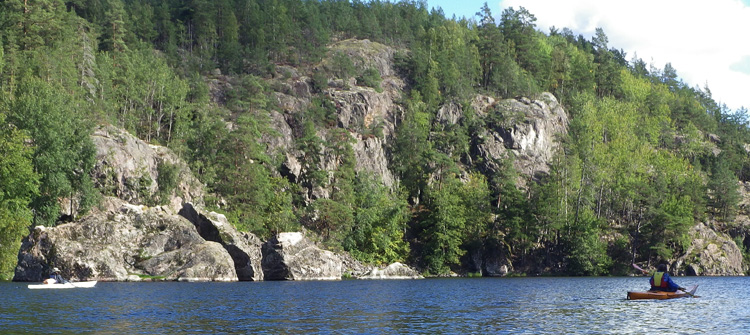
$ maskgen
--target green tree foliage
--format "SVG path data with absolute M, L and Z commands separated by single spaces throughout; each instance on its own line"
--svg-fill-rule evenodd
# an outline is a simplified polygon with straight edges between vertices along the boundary
M 566 241 L 564 242 L 567 247 L 566 252 L 567 272 L 574 275 L 598 275 L 607 274 L 611 265 L 611 259 L 607 252 L 606 244 L 601 239 L 602 227 L 603 225 L 601 221 L 596 219 L 592 213 L 585 209 L 579 216 L 576 224 L 572 226 L 569 234 L 565 235 Z
M 7 38 L 18 45 L 21 50 L 34 50 L 44 46 L 50 46 L 57 41 L 61 37 L 63 21 L 65 14 L 65 3 L 61 0 L 11 0 L 3 2 L 2 9 L 4 18 L 0 19 Z
M 105 5 L 104 22 L 105 26 L 102 32 L 102 42 L 100 48 L 106 51 L 110 51 L 113 58 L 117 59 L 118 56 L 128 50 L 128 47 L 126 43 L 128 31 L 127 30 L 126 17 L 127 13 L 121 0 L 107 0 Z
M 503 59 L 504 41 L 504 37 L 496 24 L 495 20 L 487 3 L 485 3 L 480 12 L 475 13 L 479 18 L 477 46 L 482 74 L 480 83 L 482 87 L 488 88 L 492 86 L 499 86 L 503 81 L 495 74 L 500 70 Z
M 401 124 L 397 130 L 397 134 L 393 149 L 392 165 L 412 200 L 418 202 L 421 191 L 425 189 L 427 184 L 427 160 L 432 149 L 431 144 L 428 139 L 431 123 L 431 115 L 426 112 L 426 105 L 421 101 L 421 97 L 418 92 L 414 92 L 412 97 L 407 102 L 406 110 Z
M 166 205 L 172 194 L 178 185 L 178 178 L 180 173 L 180 169 L 177 165 L 166 162 L 162 162 L 157 167 L 157 171 L 158 175 L 157 180 L 158 187 L 157 196 L 160 205 Z
M 239 29 L 238 21 L 233 11 L 233 7 L 230 0 L 223 0 L 218 2 L 218 27 L 217 32 L 218 36 L 217 57 L 223 71 L 227 73 L 236 73 L 240 71 L 242 62 L 240 58 Z
M 718 216 L 724 219 L 732 219 L 736 211 L 740 197 L 738 189 L 737 178 L 729 167 L 729 164 L 725 158 L 725 155 L 721 155 L 715 163 L 711 171 L 711 178 L 709 179 L 707 187 L 709 191 L 708 195 L 709 199 L 709 203 L 717 212 Z
M 336 201 L 351 206 L 354 201 L 354 187 L 353 185 L 355 177 L 355 159 L 352 145 L 355 141 L 346 129 L 337 128 L 331 130 L 329 134 L 330 138 L 327 145 L 337 164 L 338 168 L 334 173 L 331 183 L 333 190 L 330 198 Z
M 22 237 L 28 233 L 27 227 L 31 224 L 32 214 L 29 204 L 38 195 L 39 183 L 39 177 L 33 167 L 32 156 L 34 148 L 27 144 L 28 137 L 12 124 L 8 123 L 5 115 L 6 110 L 0 108 L 0 280 L 10 280 L 13 274 Z
M 311 222 L 312 228 L 319 232 L 327 241 L 328 246 L 334 248 L 341 248 L 340 242 L 347 233 L 351 230 L 354 223 L 353 213 L 351 207 L 333 200 L 323 198 L 315 200 L 310 208 L 313 211 L 312 216 L 316 217 Z
M 608 39 L 602 28 L 597 28 L 595 36 L 592 41 L 595 49 L 594 54 L 595 61 L 598 67 L 595 78 L 596 78 L 597 92 L 599 96 L 611 96 L 619 93 L 617 91 L 620 85 L 620 67 L 613 52 L 608 49 Z
M 262 125 L 256 119 L 259 115 L 243 115 L 238 118 L 235 124 L 235 128 L 223 140 L 216 157 L 217 179 L 213 185 L 214 190 L 227 199 L 230 204 L 228 208 L 230 217 L 242 230 L 262 232 L 265 227 L 265 218 L 274 195 L 274 188 L 266 166 L 268 159 L 262 146 L 258 141 L 262 133 Z
M 366 68 L 361 75 L 357 77 L 357 84 L 374 88 L 379 93 L 383 91 L 381 87 L 381 83 L 382 79 L 380 74 L 378 70 L 374 68 Z
M 322 141 L 318 135 L 313 122 L 308 120 L 303 123 L 302 135 L 297 142 L 297 148 L 303 152 L 301 163 L 305 172 L 298 181 L 298 183 L 311 190 L 316 187 L 324 186 L 328 181 L 328 174 L 321 166 L 321 154 L 323 149 L 323 145 Z
M 149 43 L 153 43 L 155 41 L 157 32 L 155 28 L 156 22 L 154 7 L 146 0 L 137 0 L 128 2 L 123 3 L 128 13 L 128 27 L 125 28 L 134 35 L 134 39 Z
M 116 124 L 134 133 L 139 137 L 149 142 L 168 144 L 172 141 L 175 130 L 179 128 L 178 122 L 186 117 L 187 107 L 185 102 L 189 87 L 185 80 L 179 78 L 167 64 L 165 59 L 156 55 L 150 50 L 139 50 L 130 52 L 122 53 L 119 60 L 114 61 L 102 56 L 98 60 L 99 77 L 102 84 L 101 95 L 113 114 L 112 118 Z
M 430 274 L 444 274 L 450 271 L 451 267 L 459 265 L 459 259 L 466 252 L 461 247 L 463 240 L 463 232 L 466 226 L 466 209 L 463 205 L 460 190 L 463 184 L 454 177 L 446 180 L 439 188 L 434 185 L 427 190 L 426 201 L 429 212 L 421 223 L 422 233 L 420 237 L 421 241 L 424 245 L 422 253 L 424 258 L 425 267 Z
M 372 177 L 366 175 L 355 179 L 356 196 L 354 206 L 354 225 L 351 232 L 345 241 L 344 248 L 356 258 L 363 261 L 384 264 L 405 260 L 410 250 L 404 236 L 410 214 L 407 202 L 397 193 L 392 192 Z
M 321 234 L 329 245 L 343 248 L 359 259 L 380 263 L 402 260 L 418 263 L 429 273 L 467 270 L 469 261 L 483 255 L 506 255 L 518 271 L 589 275 L 619 273 L 628 262 L 671 260 L 688 248 L 688 230 L 697 219 L 731 220 L 738 209 L 737 181 L 750 181 L 750 162 L 744 145 L 750 141 L 746 108 L 732 111 L 714 101 L 709 88 L 688 88 L 670 62 L 659 68 L 613 47 L 600 27 L 592 39 L 553 26 L 547 34 L 537 30 L 535 16 L 525 8 L 507 8 L 496 19 L 487 4 L 478 10 L 476 21 L 447 19 L 441 10 L 429 11 L 424 1 L 182 0 L 7 0 L 0 3 L 0 75 L 2 144 L 0 208 L 0 247 L 0 272 L 10 268 L 10 249 L 31 221 L 51 226 L 59 217 L 58 201 L 74 197 L 82 212 L 95 199 L 89 175 L 94 157 L 89 135 L 94 123 L 113 123 L 152 143 L 166 145 L 187 160 L 192 172 L 209 187 L 208 205 L 221 208 L 238 227 L 264 236 L 298 228 L 301 221 Z M 524 96 L 535 100 L 542 91 L 552 92 L 572 120 L 546 175 L 519 176 L 511 159 L 490 159 L 478 152 L 489 131 L 508 132 L 514 121 L 497 103 L 497 111 L 473 110 L 477 92 L 496 100 Z M 347 38 L 373 40 L 394 48 L 397 75 L 407 83 L 392 121 L 396 132 L 383 132 L 385 119 L 368 129 L 340 129 L 335 85 L 327 86 L 330 78 L 349 80 L 377 89 L 388 80 L 370 65 L 356 67 L 362 60 L 326 47 Z M 356 173 L 352 131 L 365 138 L 374 135 L 388 145 L 389 165 L 397 179 L 395 190 L 385 189 L 379 180 Z M 310 104 L 302 113 L 278 103 L 291 91 L 276 66 L 296 66 L 300 78 L 313 77 L 311 95 L 293 96 L 296 101 Z M 271 115 L 276 123 L 282 116 L 292 128 L 293 147 L 271 145 L 277 135 L 270 129 Z M 177 171 L 167 164 L 160 168 L 160 201 L 169 197 Z M 285 155 L 295 155 L 303 173 L 296 175 L 281 167 Z M 446 121 L 445 111 L 457 114 L 457 120 Z M 6 188 L 25 181 L 12 195 Z
M 94 165 L 95 148 L 90 138 L 91 126 L 74 108 L 76 104 L 59 86 L 34 78 L 27 77 L 22 79 L 17 88 L 15 99 L 8 101 L 9 120 L 30 134 L 35 148 L 33 162 L 35 171 L 40 174 L 40 193 L 33 200 L 31 205 L 34 210 L 34 224 L 54 225 L 60 211 L 58 199 L 81 196 L 82 211 L 86 210 L 85 206 L 90 206 L 93 193 L 93 186 L 89 174 Z

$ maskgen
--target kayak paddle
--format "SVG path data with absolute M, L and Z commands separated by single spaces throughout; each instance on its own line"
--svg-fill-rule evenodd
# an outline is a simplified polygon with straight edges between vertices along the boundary
M 648 274 L 648 272 L 637 265 L 633 263 L 632 266 L 636 269 L 640 271 L 644 274 Z M 685 289 L 678 290 L 684 292 L 691 297 L 696 298 L 697 296 L 690 292 Z
M 636 269 L 640 271 L 644 274 L 648 274 L 648 271 L 647 271 L 643 269 L 637 265 L 633 263 L 632 266 Z
M 680 289 L 679 291 L 685 292 L 688 295 L 693 298 L 696 298 L 697 296 L 690 292 L 686 289 Z M 697 288 L 697 285 L 694 287 Z

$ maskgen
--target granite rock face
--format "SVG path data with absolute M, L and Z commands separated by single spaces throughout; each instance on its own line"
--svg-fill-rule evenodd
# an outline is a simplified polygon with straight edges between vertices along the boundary
M 130 134 L 126 131 L 112 126 L 104 126 L 96 129 L 92 137 L 97 150 L 96 157 L 97 162 L 92 173 L 96 188 L 105 195 L 116 197 L 128 203 L 139 205 L 151 205 L 156 201 L 163 204 L 168 204 L 175 211 L 179 210 L 184 202 L 202 204 L 204 193 L 203 186 L 192 174 L 187 165 L 168 148 L 149 144 Z M 156 199 L 157 193 L 163 185 L 159 185 L 160 166 L 167 166 L 177 169 L 176 178 L 177 187 L 168 194 L 166 199 Z
M 366 40 L 343 40 L 330 45 L 329 56 L 339 52 L 350 57 L 358 69 L 370 68 L 377 71 L 381 78 L 380 89 L 359 85 L 354 77 L 347 80 L 327 77 L 328 85 L 320 89 L 328 108 L 332 109 L 331 126 L 344 129 L 351 136 L 356 172 L 373 174 L 387 186 L 393 187 L 397 180 L 388 167 L 386 150 L 395 133 L 398 120 L 403 117 L 403 107 L 399 102 L 406 85 L 396 71 L 393 58 L 397 50 L 379 43 Z M 272 80 L 277 87 L 286 87 L 273 93 L 272 99 L 282 112 L 272 112 L 270 125 L 279 136 L 267 136 L 262 139 L 271 154 L 280 154 L 285 157 L 281 173 L 295 183 L 304 184 L 300 179 L 310 169 L 315 168 L 335 171 L 340 161 L 335 152 L 324 150 L 319 153 L 319 167 L 305 166 L 302 152 L 295 147 L 293 138 L 300 136 L 302 125 L 298 123 L 299 116 L 307 112 L 314 98 L 310 88 L 312 83 L 310 78 L 300 74 L 294 69 L 281 67 L 276 70 L 283 74 Z M 328 198 L 331 193 L 329 189 L 307 189 L 307 199 Z M 329 131 L 328 127 L 319 127 L 316 134 L 324 141 L 332 140 L 337 135 Z M 321 73 L 331 65 L 327 57 L 318 66 Z
M 497 171 L 503 168 L 500 162 L 509 155 L 514 155 L 514 166 L 521 175 L 536 179 L 540 176 L 549 173 L 549 167 L 554 155 L 560 148 L 559 138 L 567 134 L 569 120 L 567 114 L 551 93 L 544 92 L 538 99 L 532 100 L 527 98 L 509 99 L 497 101 L 489 97 L 478 96 L 472 105 L 489 126 L 476 135 L 480 139 L 472 150 L 481 158 L 482 164 L 481 168 L 487 171 Z M 519 180 L 521 186 L 524 180 Z
M 672 265 L 672 269 L 675 269 L 678 274 L 685 275 L 712 276 L 735 276 L 744 274 L 742 261 L 743 259 L 742 252 L 736 244 L 728 235 L 716 231 L 710 228 L 704 223 L 699 223 L 691 229 L 690 233 L 693 238 L 691 246 L 686 250 L 685 254 L 677 259 Z
M 253 234 L 245 232 L 240 232 L 229 223 L 224 215 L 213 212 L 205 213 L 200 212 L 190 204 L 185 204 L 179 214 L 187 219 L 194 224 L 198 232 L 205 240 L 215 242 L 221 245 L 229 254 L 233 260 L 238 279 L 241 281 L 259 281 L 264 279 L 263 272 L 261 266 L 261 240 Z
M 389 265 L 384 268 L 373 268 L 368 274 L 358 277 L 358 279 L 419 279 L 423 278 L 416 270 L 406 265 L 399 262 L 396 262 Z
M 320 249 L 301 232 L 288 232 L 278 234 L 269 241 L 263 244 L 262 249 L 263 257 L 262 264 L 265 280 L 340 280 L 342 276 L 342 259 L 332 252 Z
M 15 281 L 40 281 L 47 277 L 52 266 L 60 268 L 64 277 L 75 280 L 129 281 L 155 277 L 166 280 L 195 281 L 237 281 L 237 276 L 232 258 L 219 243 L 208 241 L 201 237 L 193 224 L 167 207 L 147 207 L 125 203 L 118 199 L 108 198 L 106 207 L 114 210 L 96 212 L 79 221 L 52 227 L 36 227 L 32 233 L 23 240 L 14 277 Z

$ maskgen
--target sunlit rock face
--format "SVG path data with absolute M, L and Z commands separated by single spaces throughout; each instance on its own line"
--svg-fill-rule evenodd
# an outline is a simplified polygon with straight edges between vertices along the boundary
M 91 138 L 96 148 L 96 164 L 92 172 L 96 188 L 104 195 L 118 198 L 128 203 L 139 205 L 151 205 L 156 200 L 161 204 L 168 204 L 172 210 L 177 211 L 181 208 L 183 202 L 202 204 L 204 194 L 203 185 L 194 177 L 186 163 L 179 158 L 169 148 L 149 144 L 130 134 L 126 131 L 112 126 L 103 126 L 96 129 Z M 170 193 L 165 195 L 167 199 L 155 199 L 159 186 L 159 165 L 175 166 L 176 172 L 176 188 Z
M 536 99 L 521 98 L 496 101 L 492 97 L 478 96 L 472 104 L 479 116 L 485 120 L 487 127 L 479 130 L 476 136 L 478 140 L 472 150 L 480 160 L 480 168 L 486 171 L 498 171 L 504 168 L 501 163 L 508 155 L 513 155 L 513 162 L 515 169 L 523 176 L 519 180 L 519 185 L 523 186 L 527 178 L 536 179 L 549 173 L 549 167 L 555 154 L 560 148 L 560 139 L 567 134 L 569 121 L 567 114 L 552 94 L 544 92 Z
M 262 264 L 265 280 L 340 280 L 342 276 L 342 259 L 332 252 L 320 249 L 301 232 L 291 232 L 287 233 L 280 233 L 262 246 L 263 257 Z
M 204 213 L 198 210 L 190 204 L 185 205 L 179 214 L 193 223 L 201 236 L 208 241 L 212 241 L 221 245 L 229 254 L 233 260 L 238 279 L 241 281 L 258 281 L 263 280 L 264 276 L 261 267 L 261 240 L 253 234 L 245 232 L 240 232 L 229 223 L 224 215 L 213 212 Z
M 714 230 L 710 228 L 703 223 L 699 223 L 690 230 L 692 241 L 685 254 L 677 259 L 672 266 L 673 270 L 681 275 L 716 276 L 729 276 L 744 275 L 742 261 L 743 257 L 741 251 L 732 238 L 726 234 Z
M 358 279 L 418 279 L 423 278 L 416 270 L 406 265 L 399 262 L 395 262 L 383 268 L 372 268 L 370 272 L 362 276 L 358 277 Z
M 167 207 L 148 207 L 129 204 L 114 198 L 107 198 L 103 207 L 108 210 L 97 211 L 78 221 L 53 227 L 36 227 L 32 233 L 23 240 L 14 280 L 21 281 L 40 281 L 48 275 L 51 267 L 59 267 L 64 277 L 76 280 L 124 281 L 156 278 L 166 280 L 193 281 L 237 281 L 237 275 L 232 257 L 219 243 L 205 240 L 198 232 L 193 224 Z

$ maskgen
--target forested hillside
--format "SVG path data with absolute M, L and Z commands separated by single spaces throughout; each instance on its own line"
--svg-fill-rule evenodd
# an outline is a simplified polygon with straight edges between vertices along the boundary
M 83 216 L 108 191 L 97 187 L 92 175 L 95 151 L 90 135 L 98 125 L 113 124 L 152 144 L 167 146 L 184 159 L 208 191 L 205 205 L 225 214 L 237 228 L 267 237 L 276 232 L 306 229 L 317 233 L 329 248 L 347 251 L 360 260 L 378 263 L 405 261 L 432 275 L 478 271 L 469 257 L 477 253 L 496 253 L 505 256 L 517 273 L 592 275 L 625 273 L 631 262 L 650 263 L 673 260 L 684 253 L 691 242 L 687 231 L 698 222 L 710 222 L 714 229 L 734 233 L 744 251 L 742 237 L 734 223 L 740 197 L 737 182 L 750 180 L 750 162 L 746 146 L 750 141 L 745 108 L 734 111 L 713 101 L 709 87 L 689 87 L 670 64 L 658 68 L 611 46 L 601 28 L 591 40 L 564 28 L 538 31 L 533 14 L 522 8 L 493 13 L 486 4 L 472 20 L 452 20 L 420 1 L 268 0 L 2 0 L 0 8 L 0 278 L 10 277 L 21 240 L 35 224 L 51 226 Z M 476 129 L 505 125 L 513 119 L 499 110 L 495 119 L 479 118 L 470 102 L 478 95 L 496 98 L 536 97 L 550 91 L 570 115 L 570 127 L 547 173 L 518 185 L 519 173 L 513 169 L 512 158 L 496 162 L 501 171 L 482 169 L 470 147 L 479 140 Z M 351 129 L 336 121 L 337 106 L 326 89 L 332 84 L 347 88 L 351 82 L 380 91 L 384 73 L 329 46 L 348 39 L 369 40 L 397 50 L 393 58 L 404 88 L 393 134 L 385 134 L 378 121 L 358 132 L 387 142 L 388 168 L 399 182 L 389 186 L 375 176 L 355 171 Z M 292 73 L 309 78 L 314 97 L 301 113 L 285 114 L 274 95 L 289 90 L 279 81 Z M 282 113 L 294 127 L 290 137 L 304 170 L 294 177 L 284 169 L 285 154 L 269 149 L 268 140 L 282 135 L 272 128 L 272 113 Z M 457 104 L 463 117 L 450 127 L 436 120 L 441 106 Z M 174 185 L 174 166 L 160 166 L 160 185 Z M 323 152 L 336 157 L 336 165 L 322 164 Z M 158 206 L 166 197 L 155 196 L 145 202 Z

